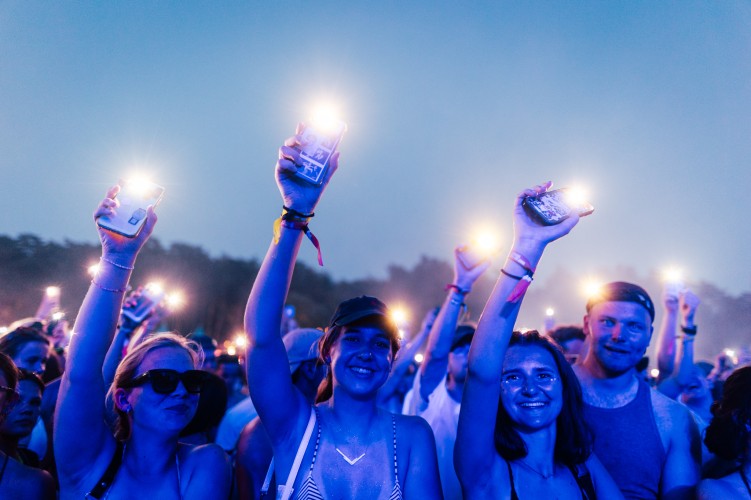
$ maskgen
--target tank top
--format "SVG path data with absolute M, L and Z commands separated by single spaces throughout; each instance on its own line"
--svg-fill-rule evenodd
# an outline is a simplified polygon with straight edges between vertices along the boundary
M 595 500 L 597 499 L 591 475 L 584 462 L 575 466 L 568 466 L 568 467 L 576 481 L 581 493 L 582 500 Z M 510 462 L 506 461 L 510 481 L 511 491 L 511 500 L 519 500 L 515 487 L 513 474 Z
M 655 421 L 651 398 L 650 389 L 645 382 L 639 380 L 637 394 L 634 400 L 622 407 L 613 409 L 584 405 L 584 418 L 594 434 L 594 451 L 614 480 L 625 497 L 629 499 L 649 499 L 658 497 L 661 475 L 666 459 L 666 453 Z
M 321 422 L 319 417 L 317 420 L 317 435 L 313 453 L 312 461 L 307 474 L 301 485 L 298 495 L 296 497 L 297 500 L 323 500 L 323 496 L 313 478 L 313 471 L 316 461 L 321 435 Z M 397 447 L 396 422 L 396 417 L 392 414 L 393 446 L 393 458 L 394 484 L 388 500 L 402 500 L 403 496 L 398 476 Z

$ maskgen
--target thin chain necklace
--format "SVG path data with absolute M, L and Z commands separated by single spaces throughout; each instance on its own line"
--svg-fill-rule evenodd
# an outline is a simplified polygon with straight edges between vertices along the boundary
M 523 459 L 519 459 L 515 462 L 527 469 L 536 474 L 546 481 L 554 477 L 556 473 L 555 468 L 555 463 L 553 466 L 553 472 L 548 475 L 544 474 L 533 467 L 527 463 Z

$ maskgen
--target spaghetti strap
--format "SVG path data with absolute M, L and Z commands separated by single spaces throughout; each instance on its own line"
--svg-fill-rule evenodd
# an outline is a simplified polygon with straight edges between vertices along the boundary
M 0 469 L 0 483 L 2 482 L 9 458 L 9 455 L 5 454 L 5 458 L 2 467 L 2 469 Z

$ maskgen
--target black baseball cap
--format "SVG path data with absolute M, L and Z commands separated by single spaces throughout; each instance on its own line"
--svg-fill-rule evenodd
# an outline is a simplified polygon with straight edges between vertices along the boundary
M 597 304 L 605 302 L 632 302 L 643 306 L 648 312 L 652 321 L 654 321 L 655 313 L 654 303 L 645 289 L 635 284 L 624 282 L 612 282 L 602 286 L 595 295 L 591 296 L 587 302 L 585 310 L 589 313 L 592 307 Z
M 475 327 L 471 325 L 459 325 L 455 331 L 450 350 L 452 351 L 459 347 L 467 344 L 471 344 L 475 331 Z
M 344 326 L 370 316 L 375 316 L 387 327 L 395 332 L 398 331 L 388 308 L 384 303 L 375 297 L 365 296 L 361 296 L 344 301 L 339 304 L 331 319 L 329 327 L 340 326 Z

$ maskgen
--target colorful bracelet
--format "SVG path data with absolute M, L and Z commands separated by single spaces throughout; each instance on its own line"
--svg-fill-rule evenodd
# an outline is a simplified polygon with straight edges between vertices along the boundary
M 100 257 L 100 261 L 110 264 L 115 267 L 126 270 L 134 270 L 134 266 L 128 266 L 122 265 L 110 260 L 103 257 Z
M 457 285 L 455 284 L 450 283 L 445 286 L 445 290 L 447 291 L 451 289 L 452 289 L 458 294 L 462 296 L 466 296 L 470 291 L 469 289 L 463 289 Z

